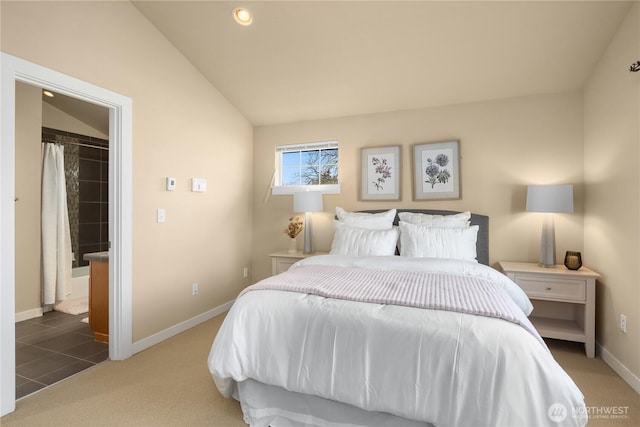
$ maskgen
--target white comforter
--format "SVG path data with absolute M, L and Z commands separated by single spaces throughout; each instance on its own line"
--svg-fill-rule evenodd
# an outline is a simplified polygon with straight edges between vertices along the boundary
M 250 378 L 259 382 L 346 403 L 370 411 L 386 412 L 409 419 L 429 422 L 437 426 L 581 426 L 586 423 L 583 396 L 571 379 L 555 361 L 549 351 L 534 336 L 518 325 L 499 319 L 445 311 L 353 302 L 283 291 L 253 291 L 238 299 L 228 314 L 213 344 L 209 358 L 209 369 L 220 392 L 227 397 L 231 396 L 236 383 Z M 527 314 L 532 310 L 529 301 L 519 288 L 503 275 L 488 267 L 471 262 L 389 257 L 359 258 L 320 256 L 301 261 L 291 268 L 312 264 L 351 266 L 368 268 L 446 272 L 453 274 L 475 274 L 497 281 Z

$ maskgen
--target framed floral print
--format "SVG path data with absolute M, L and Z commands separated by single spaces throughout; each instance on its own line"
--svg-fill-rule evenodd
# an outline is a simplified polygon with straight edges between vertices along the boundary
M 372 200 L 400 200 L 401 196 L 401 146 L 390 146 L 388 147 L 373 147 L 361 149 L 361 200 L 365 201 Z
M 448 141 L 446 142 L 417 144 L 413 146 L 414 190 L 414 200 L 432 200 L 455 199 L 461 198 L 460 183 L 460 166 L 459 141 Z

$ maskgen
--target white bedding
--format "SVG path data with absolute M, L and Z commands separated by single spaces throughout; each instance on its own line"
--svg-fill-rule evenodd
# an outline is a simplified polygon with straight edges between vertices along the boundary
M 522 327 L 504 320 L 461 313 L 331 299 L 299 293 L 266 290 L 250 292 L 238 299 L 228 314 L 213 344 L 209 359 L 209 369 L 221 393 L 228 398 L 237 390 L 237 383 L 250 379 L 290 391 L 318 396 L 370 411 L 378 411 L 439 426 L 583 426 L 587 421 L 572 414 L 585 414 L 583 396 L 570 378 L 555 361 L 548 350 Z M 491 268 L 472 262 L 390 257 L 355 258 L 351 257 L 323 256 L 308 258 L 294 265 L 336 265 L 368 268 L 448 272 L 452 274 L 475 274 L 498 281 L 526 313 L 530 313 L 530 303 L 515 284 Z M 557 411 L 560 405 L 567 411 L 563 420 Z

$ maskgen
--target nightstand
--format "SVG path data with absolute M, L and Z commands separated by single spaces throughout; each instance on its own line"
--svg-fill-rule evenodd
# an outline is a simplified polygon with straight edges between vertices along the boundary
M 272 276 L 286 271 L 296 262 L 300 260 L 311 256 L 320 255 L 326 255 L 328 252 L 317 252 L 310 254 L 305 254 L 302 252 L 290 253 L 287 251 L 282 251 L 278 252 L 272 253 L 268 255 L 272 258 Z
M 595 281 L 600 275 L 583 266 L 578 270 L 569 270 L 563 264 L 550 268 L 542 267 L 534 263 L 510 262 L 499 262 L 498 266 L 503 272 L 524 290 L 534 306 L 530 319 L 542 337 L 558 339 L 585 343 L 585 350 L 587 357 L 591 358 L 595 357 Z

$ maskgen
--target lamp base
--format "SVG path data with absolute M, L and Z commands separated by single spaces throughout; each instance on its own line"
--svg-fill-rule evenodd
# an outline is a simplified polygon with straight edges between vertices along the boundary
M 304 254 L 312 254 L 315 252 L 312 239 L 312 221 L 311 216 L 312 216 L 311 212 L 305 212 L 305 227 L 304 250 Z
M 540 260 L 539 265 L 546 268 L 551 268 L 555 267 L 555 234 L 553 214 L 547 213 L 544 217 L 541 237 L 540 254 Z
M 541 264 L 543 263 L 538 263 L 538 266 L 545 268 L 549 268 L 550 269 L 558 267 L 555 264 L 551 265 Z

